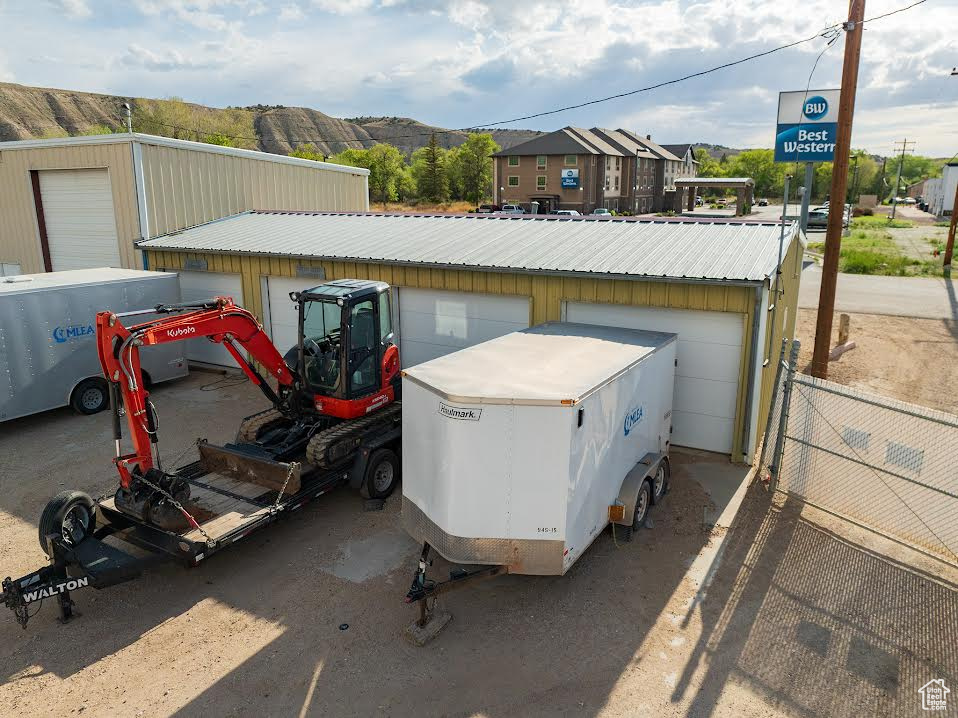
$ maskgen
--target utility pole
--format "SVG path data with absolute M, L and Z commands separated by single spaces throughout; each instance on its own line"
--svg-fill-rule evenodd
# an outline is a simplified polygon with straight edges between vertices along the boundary
M 958 185 L 956 185 L 955 199 L 953 204 L 947 242 L 944 257 L 943 266 L 950 272 L 956 235 L 956 228 L 958 228 Z
M 890 219 L 895 219 L 897 207 L 897 202 L 900 186 L 901 176 L 903 164 L 904 153 L 914 151 L 915 141 L 910 142 L 905 139 L 901 141 L 896 143 L 896 153 L 898 150 L 897 145 L 901 144 L 901 150 L 899 163 L 893 197 L 893 207 Z
M 828 217 L 812 368 L 812 374 L 818 378 L 827 379 L 829 348 L 833 319 L 839 258 L 845 211 L 843 200 L 846 194 L 850 149 L 861 46 L 865 0 L 850 0 L 848 21 L 843 26 L 845 33 L 845 51 L 844 56 L 830 197 L 841 205 L 836 212 L 831 204 Z

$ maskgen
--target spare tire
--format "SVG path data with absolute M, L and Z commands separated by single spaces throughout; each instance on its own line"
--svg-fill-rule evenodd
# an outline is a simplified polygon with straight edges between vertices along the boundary
M 96 520 L 95 504 L 89 495 L 81 491 L 69 490 L 58 493 L 46 504 L 40 517 L 38 534 L 41 547 L 46 554 L 48 551 L 46 537 L 51 534 L 61 537 L 64 543 L 70 546 L 75 546 L 94 532 Z

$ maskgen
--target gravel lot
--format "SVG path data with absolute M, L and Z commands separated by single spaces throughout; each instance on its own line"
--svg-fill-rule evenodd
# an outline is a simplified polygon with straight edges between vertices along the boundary
M 442 599 L 455 618 L 432 644 L 417 649 L 401 637 L 414 612 L 402 602 L 419 550 L 398 526 L 399 497 L 391 497 L 384 512 L 364 513 L 358 496 L 343 488 L 192 570 L 163 565 L 136 581 L 99 592 L 85 589 L 74 594 L 81 616 L 66 626 L 56 624 L 54 606 L 45 606 L 23 632 L 6 612 L 0 613 L 0 702 L 6 715 L 410 715 L 557 716 L 920 715 L 917 687 L 934 676 L 958 685 L 958 608 L 953 575 L 831 521 L 791 505 L 773 505 L 761 486 L 747 491 L 739 514 L 728 511 L 713 529 L 702 518 L 716 517 L 747 470 L 707 454 L 677 451 L 673 491 L 653 513 L 654 525 L 633 543 L 617 545 L 606 531 L 565 577 L 508 576 L 476 584 Z M 0 439 L 0 551 L 3 575 L 20 575 L 42 564 L 35 523 L 45 501 L 58 490 L 76 487 L 95 495 L 113 490 L 109 415 L 82 417 L 60 410 L 4 424 Z M 166 455 L 172 457 L 199 435 L 216 442 L 230 440 L 241 417 L 262 407 L 262 400 L 248 384 L 201 392 L 215 377 L 199 373 L 155 391 Z

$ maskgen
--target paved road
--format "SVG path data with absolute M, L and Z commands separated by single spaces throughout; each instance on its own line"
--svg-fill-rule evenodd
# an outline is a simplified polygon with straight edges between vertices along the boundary
M 949 319 L 958 321 L 958 281 L 934 278 L 897 277 L 839 274 L 837 285 L 836 311 L 937 319 Z M 813 263 L 804 270 L 800 288 L 799 307 L 814 309 L 818 306 L 821 281 L 821 269 Z

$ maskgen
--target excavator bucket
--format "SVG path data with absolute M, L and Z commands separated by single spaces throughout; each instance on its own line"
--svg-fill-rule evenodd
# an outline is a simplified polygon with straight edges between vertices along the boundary
M 301 486 L 301 467 L 299 463 L 285 463 L 250 454 L 235 448 L 215 446 L 204 442 L 198 442 L 201 465 L 209 472 L 257 485 L 287 494 L 297 493 Z

